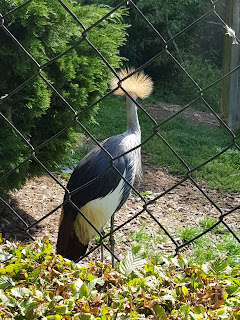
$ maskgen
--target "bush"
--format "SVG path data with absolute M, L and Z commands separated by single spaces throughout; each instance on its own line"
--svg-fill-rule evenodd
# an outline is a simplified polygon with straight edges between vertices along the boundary
M 139 319 L 208 319 L 217 320 L 221 319 L 230 320 L 239 319 L 240 266 L 230 267 L 226 257 L 218 258 L 202 265 L 190 265 L 185 257 L 180 256 L 173 258 L 164 259 L 165 265 L 155 265 L 144 255 L 144 249 L 140 246 L 134 248 L 126 254 L 125 258 L 116 269 L 112 269 L 109 265 L 97 262 L 91 262 L 86 265 L 78 264 L 62 259 L 62 257 L 51 252 L 51 246 L 48 240 L 44 242 L 35 242 L 26 246 L 8 242 L 0 244 L 0 313 L 1 319 L 13 319 L 20 320 L 33 319 L 58 320 L 69 319 L 117 319 L 121 320 L 126 319 L 132 320 Z
M 48 1 L 33 1 L 5 17 L 5 25 L 37 62 L 41 66 L 46 64 L 41 72 L 41 76 L 48 80 L 76 111 L 79 112 L 102 96 L 107 88 L 110 72 L 90 45 L 85 41 L 81 41 L 83 30 L 63 7 L 56 1 L 50 0 Z M 75 116 L 71 110 L 47 84 L 40 76 L 35 76 L 31 82 L 13 95 L 11 95 L 1 103 L 1 112 L 24 136 L 36 148 L 35 153 L 39 160 L 50 170 L 55 169 L 64 159 L 68 145 L 75 142 L 74 128 L 70 128 L 49 143 L 44 143 L 72 122 Z M 13 188 L 17 188 L 29 177 L 40 173 L 42 168 L 34 159 L 23 164 L 24 160 L 31 156 L 32 150 L 11 128 L 5 120 L 1 119 L 0 132 L 0 176 L 2 176 L 17 166 L 22 165 L 5 179 L 0 181 L 0 190 L 5 192 Z M 1 67 L 0 80 L 0 97 L 10 93 L 38 72 L 36 64 L 22 52 L 13 40 L 0 28 L 0 63 Z M 119 55 L 119 47 L 125 42 L 125 35 L 126 25 L 121 23 L 125 10 L 120 9 L 87 32 L 87 37 L 113 67 L 117 68 L 121 62 Z M 86 28 L 96 22 L 108 12 L 111 8 L 100 6 L 82 6 L 74 0 L 68 0 L 64 3 L 70 8 Z M 1 0 L 0 11 L 3 15 L 23 2 L 20 0 Z M 95 107 L 89 111 L 79 116 L 81 121 L 94 115 Z M 77 42 L 80 43 L 57 60 L 49 62 Z
M 193 56 L 182 54 L 182 64 L 183 68 L 187 71 L 194 81 L 199 85 L 201 89 L 204 89 L 217 80 L 221 77 L 221 72 L 213 63 L 208 60 L 204 60 L 201 56 Z M 178 103 L 186 104 L 197 98 L 199 94 L 198 89 L 188 77 L 181 71 L 178 76 L 178 84 L 175 89 L 175 93 L 177 94 L 178 98 Z M 216 112 L 220 112 L 220 103 L 221 87 L 221 83 L 217 83 L 217 84 L 203 91 L 203 97 L 207 102 Z M 197 108 L 201 110 L 206 111 L 206 106 L 200 100 L 192 106 L 197 106 Z

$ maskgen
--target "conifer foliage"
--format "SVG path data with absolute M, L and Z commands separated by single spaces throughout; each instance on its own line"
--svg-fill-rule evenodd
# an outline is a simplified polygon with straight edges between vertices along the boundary
M 36 149 L 35 155 L 50 170 L 56 168 L 63 160 L 69 145 L 74 142 L 74 132 L 79 126 L 71 127 L 49 143 L 44 143 L 73 121 L 75 115 L 44 80 L 45 78 L 74 109 L 77 113 L 93 103 L 103 95 L 107 88 L 110 72 L 94 49 L 93 45 L 113 67 L 117 68 L 121 62 L 119 54 L 119 47 L 125 42 L 126 26 L 122 23 L 122 17 L 125 13 L 125 9 L 120 9 L 92 28 L 85 34 L 83 29 L 61 5 L 58 1 L 51 0 L 45 1 L 32 1 L 19 9 L 7 14 L 9 12 L 25 2 L 21 0 L 1 0 L 0 11 L 4 18 L 4 25 L 41 67 L 40 69 L 27 54 L 22 51 L 13 39 L 0 27 L 0 64 L 1 68 L 0 77 L 0 96 L 3 97 L 12 92 L 32 77 L 31 81 L 14 94 L 1 101 L 1 112 L 24 136 Z M 4 119 L 0 118 L 0 176 L 2 176 L 31 156 L 32 150 L 14 131 Z M 68 0 L 64 2 L 86 29 L 110 11 L 110 7 L 88 6 L 82 6 L 78 1 Z M 27 161 L 5 179 L 1 181 L 0 188 L 2 192 L 19 186 L 31 175 L 39 174 L 42 170 L 41 166 L 34 160 Z M 94 115 L 95 107 L 80 116 L 82 121 Z M 71 49 L 59 58 L 55 59 L 68 49 Z M 35 76 L 39 71 L 41 76 Z M 73 49 L 69 48 L 76 44 Z

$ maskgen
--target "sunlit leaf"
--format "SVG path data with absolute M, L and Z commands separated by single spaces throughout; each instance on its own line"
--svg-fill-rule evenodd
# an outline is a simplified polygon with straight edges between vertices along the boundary
M 139 246 L 132 249 L 132 250 L 127 252 L 126 256 L 121 262 L 119 266 L 120 271 L 124 274 L 128 275 L 129 274 L 137 269 L 140 269 L 144 267 L 146 263 L 145 255 L 144 250 L 141 246 Z
M 153 308 L 154 311 L 157 317 L 161 320 L 166 320 L 167 318 L 164 308 L 158 304 L 155 304 Z
M 88 289 L 86 283 L 84 282 L 81 287 L 79 291 L 79 298 L 81 299 L 83 297 L 87 297 L 88 295 Z
M 3 250 L 0 249 L 0 261 L 3 262 L 12 258 L 13 256 L 13 255 L 3 251 Z
M 213 271 L 214 275 L 220 275 L 224 273 L 228 267 L 228 258 L 226 257 L 222 257 L 218 258 L 214 261 L 211 264 L 211 268 L 210 266 L 212 273 Z
M 83 284 L 83 281 L 79 278 L 73 282 L 72 285 L 74 289 L 74 291 L 77 291 L 78 292 Z
M 13 288 L 11 290 L 11 294 L 16 298 L 18 298 L 29 297 L 33 295 L 31 291 L 26 288 L 22 287 L 24 288 L 18 287 Z
M 59 296 L 54 296 L 50 302 L 48 306 L 49 309 L 53 308 L 55 304 L 64 299 L 62 298 L 64 297 L 57 295 Z
M 4 292 L 4 290 L 0 289 L 0 301 L 2 305 L 7 306 L 8 306 L 9 299 L 7 297 Z
M 94 316 L 90 314 L 84 313 L 85 314 L 81 313 L 83 314 L 74 315 L 78 317 L 75 319 L 84 320 L 93 320 L 94 318 Z
M 186 286 L 182 286 L 182 292 L 185 297 L 188 293 L 188 290 Z

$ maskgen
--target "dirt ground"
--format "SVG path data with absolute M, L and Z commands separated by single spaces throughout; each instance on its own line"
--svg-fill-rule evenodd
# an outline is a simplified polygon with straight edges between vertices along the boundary
M 147 211 L 143 209 L 144 203 L 138 195 L 132 194 L 127 202 L 115 216 L 115 227 L 119 226 L 142 210 L 144 212 L 115 233 L 116 243 L 115 253 L 121 260 L 131 245 L 129 235 L 132 230 L 139 230 L 143 225 L 154 238 L 158 234 L 164 234 L 160 231 L 161 226 L 166 229 L 176 242 L 180 243 L 176 232 L 185 226 L 198 225 L 198 221 L 208 216 L 217 218 L 240 205 L 240 194 L 220 194 L 215 190 L 208 190 L 203 186 L 201 186 L 209 198 L 203 195 L 189 179 L 165 194 L 164 192 L 182 180 L 182 176 L 171 175 L 166 168 L 160 168 L 146 162 L 146 156 L 143 152 L 143 178 L 140 184 L 135 187 L 141 193 L 147 203 L 156 197 L 161 196 L 147 207 Z M 47 175 L 29 180 L 21 190 L 10 193 L 9 205 L 20 215 L 27 224 L 31 225 L 61 205 L 64 193 L 62 186 L 68 183 L 59 174 L 53 173 L 59 183 Z M 31 240 L 21 230 L 25 225 L 8 209 L 1 204 L 0 209 L 0 232 L 7 240 L 19 240 L 25 242 Z M 30 228 L 30 234 L 36 239 L 48 236 L 54 246 L 57 237 L 60 208 L 45 219 Z M 217 119 L 212 115 L 189 109 L 186 118 L 190 120 L 208 126 L 219 126 Z M 155 116 L 168 117 L 180 110 L 179 106 L 159 104 L 148 107 L 151 115 Z M 233 231 L 239 231 L 240 213 L 239 208 L 223 219 Z M 171 239 L 166 237 L 164 242 L 152 243 L 154 248 L 169 252 L 174 252 L 175 246 Z M 95 250 L 87 259 L 99 259 L 101 250 Z M 105 248 L 104 253 L 104 261 L 111 261 L 111 256 Z M 105 231 L 109 231 L 109 225 L 106 225 Z M 89 247 L 94 247 L 94 241 Z M 159 221 L 160 225 L 155 221 Z

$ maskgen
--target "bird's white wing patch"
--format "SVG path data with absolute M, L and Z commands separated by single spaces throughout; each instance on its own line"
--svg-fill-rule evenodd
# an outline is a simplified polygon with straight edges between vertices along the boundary
M 101 230 L 105 224 L 110 218 L 113 214 L 117 208 L 121 200 L 123 192 L 124 181 L 125 180 L 121 179 L 119 184 L 116 189 L 112 191 L 104 197 L 95 199 L 89 202 L 80 208 L 81 211 L 96 228 L 97 230 Z M 84 218 L 81 214 L 78 214 L 76 218 L 74 223 L 74 227 L 76 234 L 78 238 L 81 243 L 86 244 L 94 237 L 98 234 L 93 228 Z M 123 175 L 125 178 L 126 172 L 125 170 Z

